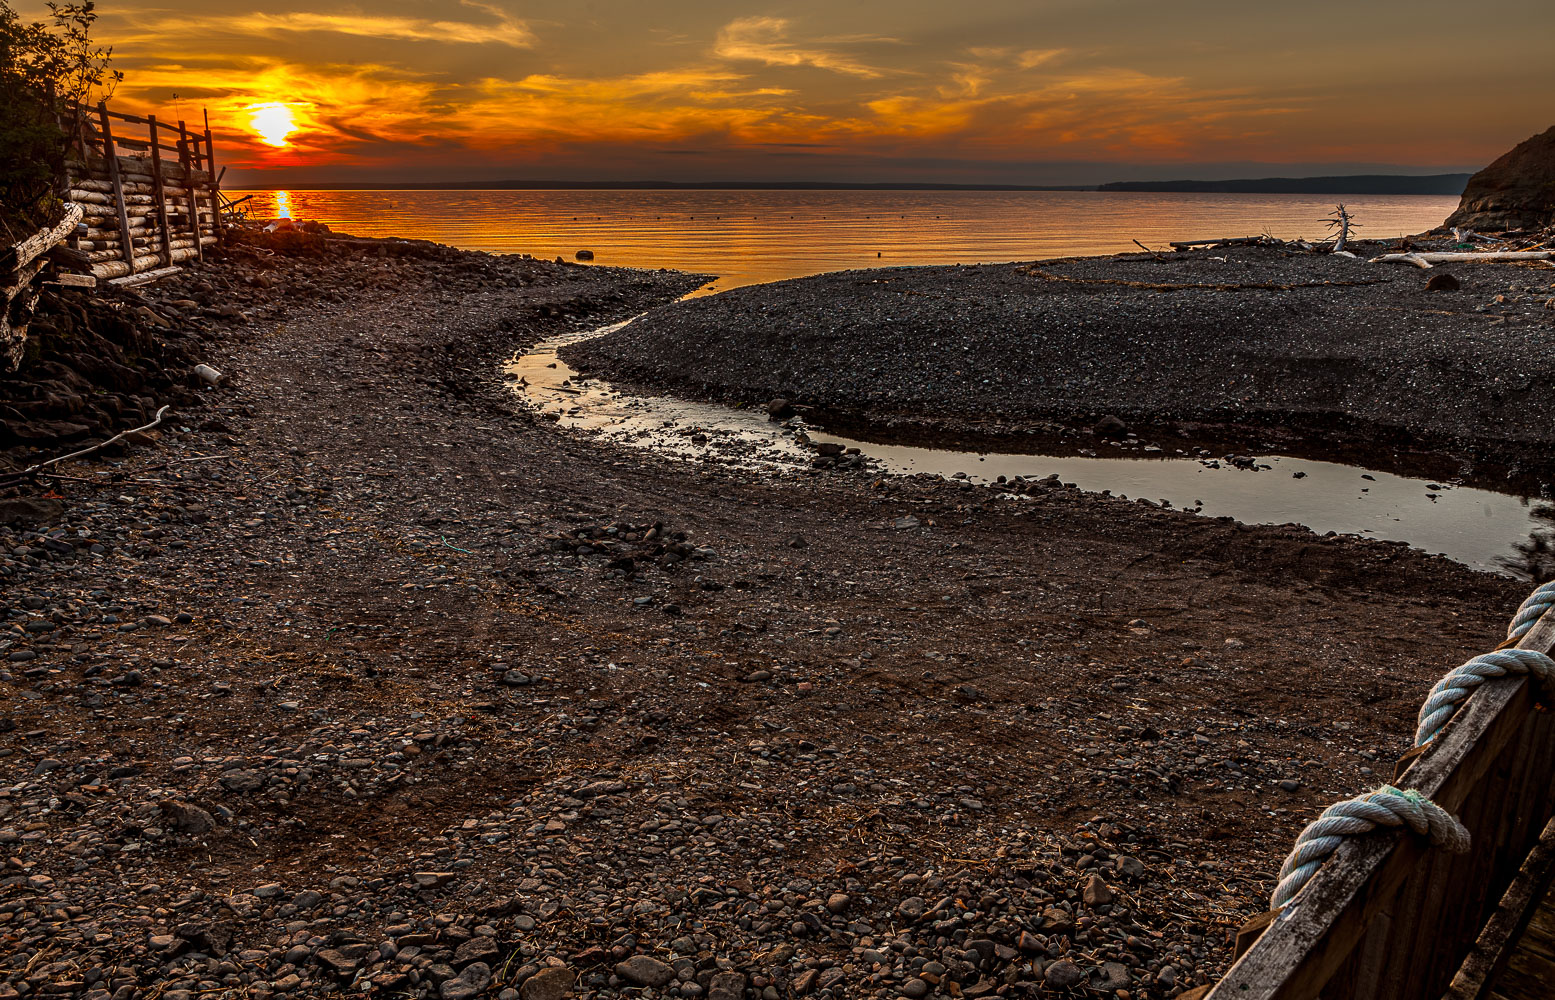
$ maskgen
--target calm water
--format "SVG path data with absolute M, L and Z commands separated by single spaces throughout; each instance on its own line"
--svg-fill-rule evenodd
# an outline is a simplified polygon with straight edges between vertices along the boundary
M 995 262 L 1135 250 L 1133 239 L 1158 248 L 1170 241 L 1268 233 L 1282 238 L 1321 237 L 1335 199 L 1330 196 L 1047 192 L 752 191 L 499 191 L 232 191 L 230 197 L 254 194 L 252 216 L 316 220 L 355 235 L 418 237 L 469 249 L 571 259 L 580 248 L 594 251 L 596 264 L 671 268 L 719 275 L 718 289 L 830 271 L 884 265 Z M 1433 196 L 1362 196 L 1345 199 L 1368 238 L 1387 238 L 1420 232 L 1440 224 L 1456 206 L 1457 198 Z
M 1282 456 L 1260 456 L 1256 472 L 1186 456 L 1118 454 L 1099 441 L 1095 457 L 964 452 L 873 443 L 804 428 L 805 438 L 859 448 L 879 469 L 896 474 L 926 473 L 986 484 L 999 478 L 1057 476 L 1087 491 L 1113 493 L 1249 523 L 1301 523 L 1318 532 L 1331 531 L 1397 541 L 1482 569 L 1525 577 L 1531 574 L 1521 549 L 1535 538 L 1549 538 L 1552 522 L 1549 503 L 1460 485 L 1450 481 L 1417 479 L 1354 466 Z M 694 461 L 726 461 L 749 468 L 789 470 L 806 467 L 815 454 L 790 429 L 767 420 L 765 413 L 667 397 L 623 395 L 602 379 L 582 378 L 556 355 L 560 346 L 611 332 L 625 324 L 614 324 L 597 330 L 560 335 L 514 358 L 507 368 L 519 397 L 535 409 L 555 416 L 561 425 L 595 433 L 616 442 Z

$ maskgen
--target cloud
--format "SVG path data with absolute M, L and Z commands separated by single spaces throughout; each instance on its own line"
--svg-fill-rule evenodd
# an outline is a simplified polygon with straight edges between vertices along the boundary
M 461 6 L 486 14 L 490 21 L 472 21 L 372 14 L 351 10 L 329 13 L 312 11 L 254 12 L 229 16 L 144 18 L 131 15 L 129 20 L 139 31 L 116 36 L 116 42 L 121 46 L 180 38 L 199 38 L 217 34 L 271 38 L 284 34 L 326 33 L 368 38 L 451 44 L 495 44 L 515 48 L 531 48 L 537 40 L 526 23 L 491 5 L 463 0 Z
M 790 43 L 787 39 L 789 21 L 781 18 L 758 16 L 735 19 L 721 29 L 714 45 L 714 54 L 724 59 L 739 61 L 755 61 L 771 66 L 810 66 L 860 78 L 877 78 L 885 75 L 884 71 L 864 64 L 846 55 L 823 48 L 806 48 Z M 850 44 L 863 40 L 877 41 L 867 36 L 848 36 L 840 39 L 821 40 L 821 44 Z
M 1020 53 L 1016 61 L 1018 66 L 1022 69 L 1031 69 L 1049 63 L 1065 53 L 1066 49 L 1057 48 L 1053 49 L 1029 49 Z
M 1354 111 L 1346 77 L 1316 85 L 1307 74 L 1292 82 L 1244 71 L 1264 58 L 1224 45 L 1214 60 L 1160 44 L 1176 30 L 1176 14 L 1150 29 L 1130 21 L 1121 40 L 1095 41 L 1060 18 L 1031 20 L 1027 0 L 1003 0 L 1012 16 L 989 19 L 986 9 L 900 5 L 886 36 L 858 32 L 872 21 L 849 4 L 788 19 L 749 5 L 710 22 L 695 5 L 622 5 L 613 18 L 594 17 L 578 7 L 548 11 L 506 0 L 314 0 L 255 5 L 234 0 L 123 0 L 103 16 L 101 37 L 115 46 L 115 65 L 129 73 L 116 101 L 124 110 L 194 118 L 208 105 L 222 163 L 253 166 L 334 164 L 342 177 L 351 169 L 457 176 L 482 168 L 544 171 L 566 162 L 631 177 L 677 156 L 760 157 L 802 153 L 868 173 L 871 161 L 883 172 L 959 157 L 995 170 L 1032 159 L 1113 163 L 1276 158 L 1293 148 L 1308 156 L 1407 160 L 1471 162 L 1431 124 L 1417 150 L 1380 138 L 1388 129 L 1381 110 Z M 248 130 L 248 108 L 271 102 L 287 104 L 300 126 L 289 149 L 264 148 Z

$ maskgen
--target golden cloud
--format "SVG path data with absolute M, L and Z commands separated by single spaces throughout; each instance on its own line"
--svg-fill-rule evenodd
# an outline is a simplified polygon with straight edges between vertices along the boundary
M 486 14 L 490 21 L 470 21 L 382 15 L 349 10 L 333 13 L 298 11 L 271 13 L 258 11 L 228 16 L 169 16 L 153 18 L 130 15 L 129 22 L 137 30 L 115 39 L 121 46 L 180 38 L 209 38 L 213 33 L 268 38 L 290 33 L 328 33 L 367 38 L 451 44 L 495 44 L 516 48 L 531 48 L 537 40 L 527 24 L 495 6 L 464 0 L 459 5 Z
M 884 71 L 867 65 L 844 54 L 824 48 L 808 48 L 795 45 L 787 40 L 789 21 L 782 18 L 758 16 L 735 19 L 720 30 L 712 52 L 720 58 L 736 61 L 755 61 L 771 66 L 809 66 L 863 78 L 877 78 L 885 75 Z M 846 44 L 868 39 L 863 36 L 850 36 L 845 38 L 824 40 L 827 44 Z

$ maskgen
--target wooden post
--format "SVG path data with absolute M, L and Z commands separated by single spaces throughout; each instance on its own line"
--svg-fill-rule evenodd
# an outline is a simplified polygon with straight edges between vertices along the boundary
M 1209 1000 L 1427 1000 L 1442 996 L 1555 810 L 1555 716 L 1538 708 L 1539 688 L 1529 677 L 1514 675 L 1486 680 L 1423 752 L 1410 758 L 1398 785 L 1418 791 L 1461 819 L 1473 837 L 1469 854 L 1449 855 L 1413 836 L 1389 833 L 1346 839 L 1289 905 L 1264 920 L 1251 922 L 1238 942 L 1239 959 L 1209 994 Z M 1547 654 L 1555 650 L 1555 611 L 1547 611 L 1515 646 Z
M 117 155 L 105 102 L 99 102 L 98 109 L 104 154 L 108 168 L 114 196 L 122 244 L 121 255 L 130 272 L 134 273 L 135 252 L 125 205 L 124 192 L 117 161 Z
M 213 139 L 209 125 L 208 110 L 203 110 L 205 125 L 205 138 L 207 171 L 210 178 L 209 198 L 213 215 L 213 227 L 217 235 L 221 235 L 223 228 L 218 187 L 218 181 L 215 169 Z
M 181 138 L 179 144 L 181 162 L 185 173 L 184 180 L 190 214 L 190 223 L 196 251 L 196 259 L 203 262 L 203 249 L 201 241 L 201 229 L 198 217 L 197 189 L 194 180 L 190 154 L 193 143 L 184 121 L 180 120 L 178 125 Z M 198 158 L 198 152 L 194 150 L 194 156 Z
M 171 245 L 172 239 L 166 209 L 166 197 L 161 165 L 157 121 L 155 115 L 148 115 L 148 124 L 154 194 L 156 204 L 157 216 L 161 234 L 164 264 L 171 265 Z

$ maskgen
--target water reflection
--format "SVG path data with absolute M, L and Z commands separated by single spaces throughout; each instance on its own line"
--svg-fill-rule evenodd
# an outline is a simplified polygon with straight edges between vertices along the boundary
M 1503 567 L 1512 574 L 1531 581 L 1543 581 L 1555 578 L 1555 505 L 1541 499 L 1532 506 L 1530 517 L 1534 524 L 1526 540 L 1518 542 L 1514 547 L 1514 554 L 1504 558 Z
M 1333 199 L 1319 196 L 1065 192 L 734 191 L 300 191 L 254 191 L 253 217 L 280 215 L 325 222 L 335 229 L 359 235 L 423 238 L 470 249 L 572 259 L 579 249 L 592 250 L 597 264 L 654 268 L 665 267 L 720 275 L 719 289 L 834 270 L 908 264 L 993 262 L 1138 250 L 1133 240 L 1160 247 L 1172 240 L 1269 232 L 1286 238 L 1320 236 Z M 1454 209 L 1457 199 L 1428 196 L 1371 196 L 1346 200 L 1373 238 L 1389 238 L 1432 228 Z
M 1555 505 L 1439 480 L 1417 479 L 1353 466 L 1281 456 L 1261 456 L 1250 471 L 1219 460 L 1180 455 L 1051 456 L 968 452 L 879 444 L 833 435 L 801 425 L 787 428 L 769 421 L 764 412 L 697 403 L 671 397 L 623 395 L 602 380 L 581 378 L 556 355 L 563 345 L 610 332 L 623 324 L 549 340 L 510 362 L 508 373 L 523 400 L 565 426 L 593 432 L 619 443 L 695 461 L 714 460 L 777 473 L 807 467 L 816 455 L 812 445 L 829 441 L 842 449 L 857 448 L 880 470 L 905 475 L 923 473 L 981 483 L 1052 476 L 1090 492 L 1107 493 L 1252 524 L 1301 524 L 1313 530 L 1399 541 L 1479 569 L 1544 580 L 1555 572 Z

